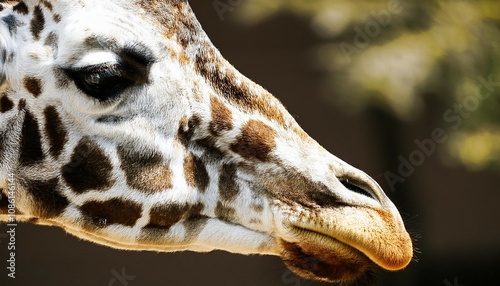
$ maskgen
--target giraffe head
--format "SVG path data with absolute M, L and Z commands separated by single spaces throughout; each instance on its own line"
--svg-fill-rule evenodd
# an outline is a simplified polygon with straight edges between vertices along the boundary
M 210 251 L 216 249 L 245 254 L 261 253 L 281 256 L 288 267 L 301 276 L 322 281 L 351 281 L 365 276 L 376 266 L 393 271 L 404 268 L 412 258 L 412 243 L 395 206 L 369 176 L 332 155 L 307 135 L 280 103 L 265 90 L 236 71 L 213 46 L 197 21 L 186 1 L 100 0 L 28 0 L 20 2 L 4 0 L 0 18 L 0 187 L 3 194 L 0 205 L 0 219 L 6 222 L 14 218 L 40 224 L 59 226 L 81 238 L 120 249 L 167 251 Z

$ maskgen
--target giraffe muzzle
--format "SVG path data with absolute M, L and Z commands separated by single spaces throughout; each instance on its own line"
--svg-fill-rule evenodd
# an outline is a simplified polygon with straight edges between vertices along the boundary
M 282 247 L 281 257 L 286 265 L 293 271 L 304 278 L 330 282 L 348 281 L 355 280 L 370 281 L 374 270 L 378 268 L 393 271 L 405 268 L 411 261 L 413 254 L 413 248 L 410 236 L 398 221 L 398 218 L 393 218 L 389 212 L 380 209 L 349 206 L 321 210 L 315 209 L 318 213 L 281 205 L 277 208 L 282 215 L 278 215 L 278 220 L 283 219 L 278 227 L 280 235 L 279 242 Z

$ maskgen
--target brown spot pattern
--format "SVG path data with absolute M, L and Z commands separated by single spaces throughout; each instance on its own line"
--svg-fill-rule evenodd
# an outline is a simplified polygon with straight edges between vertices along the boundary
M 264 208 L 265 207 L 261 204 L 251 204 L 250 207 L 252 210 L 258 213 L 259 213 L 263 212 Z
M 104 191 L 110 188 L 114 182 L 111 177 L 112 166 L 110 160 L 99 146 L 88 137 L 83 137 L 73 151 L 71 158 L 71 161 L 62 168 L 62 176 L 65 182 L 71 187 L 73 191 L 79 194 L 93 190 Z
M 42 92 L 42 88 L 40 79 L 35 78 L 31 77 L 27 77 L 23 79 L 24 85 L 24 86 L 33 96 L 38 97 Z
M 206 79 L 217 92 L 232 103 L 249 112 L 258 112 L 267 118 L 276 122 L 286 128 L 286 123 L 285 116 L 279 101 L 270 94 L 264 91 L 259 94 L 254 94 L 250 89 L 247 83 L 236 84 L 236 72 L 229 68 L 223 73 L 219 67 L 223 64 L 217 60 L 216 52 L 209 50 L 204 53 L 199 53 L 196 57 L 195 62 L 197 71 Z M 211 57 L 207 56 L 208 53 Z
M 262 177 L 260 181 L 263 187 L 276 198 L 283 203 L 291 205 L 299 204 L 309 208 L 336 208 L 345 205 L 327 186 L 320 182 L 313 181 L 312 179 L 306 177 L 301 173 L 291 168 L 289 168 L 279 173 L 269 173 Z
M 269 155 L 276 146 L 275 139 L 276 131 L 263 122 L 256 120 L 250 120 L 242 129 L 241 135 L 238 137 L 236 142 L 231 145 L 231 150 L 234 152 L 247 159 L 255 158 L 261 161 L 266 161 L 269 159 Z
M 181 50 L 177 58 L 181 65 L 182 66 L 186 66 L 190 63 L 190 59 L 187 53 L 183 50 Z
M 46 0 L 42 0 L 41 2 L 47 9 L 51 11 L 53 10 L 53 6 L 50 2 Z
M 204 192 L 208 186 L 209 182 L 209 178 L 208 173 L 201 159 L 191 153 L 189 156 L 187 156 L 184 162 L 184 174 L 187 182 L 190 187 L 195 187 L 202 192 Z
M 183 242 L 190 242 L 195 240 L 203 229 L 206 224 L 207 224 L 208 220 L 207 216 L 203 215 L 202 212 L 205 207 L 202 203 L 198 203 L 192 207 L 187 217 L 183 222 L 183 226 L 185 227 L 186 231 L 186 236 Z
M 206 137 L 201 139 L 195 140 L 192 145 L 204 151 L 202 157 L 205 163 L 206 162 L 218 162 L 222 160 L 225 156 L 225 152 L 221 149 L 216 146 L 216 140 L 210 137 Z
M 205 205 L 202 203 L 199 202 L 192 206 L 186 216 L 186 221 L 199 219 L 202 218 L 207 217 L 203 215 L 202 216 L 203 209 L 204 211 Z
M 40 7 L 41 6 L 36 6 L 34 12 L 33 17 L 30 24 L 30 29 L 34 39 L 37 41 L 40 39 L 40 34 L 43 30 L 45 26 L 45 19 L 43 13 L 43 12 Z
M 236 212 L 234 208 L 227 206 L 220 202 L 218 202 L 215 209 L 215 216 L 220 219 L 230 222 L 235 222 L 236 218 Z
M 9 200 L 7 195 L 3 195 L 4 194 L 8 191 L 1 188 L 0 189 L 0 194 L 3 194 L 0 197 L 0 214 L 2 214 L 7 215 L 9 210 Z M 16 206 L 14 209 L 16 215 L 21 215 L 23 214 Z
M 181 24 L 180 30 L 178 36 L 180 42 L 183 48 L 185 48 L 197 38 L 198 38 L 198 28 L 197 30 L 195 19 L 191 17 L 181 17 L 180 19 L 181 21 L 180 26 Z
M 85 216 L 96 226 L 104 226 L 116 224 L 133 227 L 142 214 L 142 207 L 132 201 L 123 199 L 115 198 L 104 202 L 92 201 L 88 202 L 81 206 L 81 213 Z
M 172 172 L 169 167 L 165 163 L 162 155 L 153 150 L 146 148 L 138 150 L 131 144 L 119 145 L 117 150 L 121 163 L 121 169 L 125 172 L 127 184 L 132 187 L 140 191 L 147 193 L 153 193 L 172 188 Z
M 3 195 L 4 191 L 4 189 L 0 188 L 0 194 L 2 194 L 0 197 L 0 215 L 4 215 L 8 214 L 8 204 L 9 206 L 8 197 L 5 195 Z
M 149 223 L 145 228 L 150 228 L 163 229 L 168 230 L 169 228 L 183 219 L 184 219 L 190 208 L 188 204 L 179 205 L 181 204 L 168 204 L 166 205 L 161 205 L 153 207 L 150 211 L 150 219 Z
M 41 137 L 38 122 L 34 116 L 28 111 L 26 111 L 22 129 L 21 133 L 20 148 L 20 163 L 23 165 L 30 165 L 38 162 L 44 159 L 44 154 L 42 150 Z
M 223 102 L 213 95 L 211 98 L 211 110 L 212 120 L 209 126 L 210 132 L 215 136 L 220 136 L 221 132 L 231 130 L 233 127 L 233 123 L 232 112 L 227 108 Z
M 236 181 L 236 175 L 237 170 L 235 165 L 231 164 L 224 164 L 222 167 L 220 176 L 219 181 L 219 185 L 220 199 L 225 202 L 233 201 L 239 193 L 239 188 Z
M 310 143 L 315 141 L 303 130 L 303 129 L 298 126 L 292 129 L 295 134 L 299 136 L 300 139 L 304 142 L 308 142 Z
M 198 37 L 198 32 L 200 29 L 197 25 L 196 19 L 191 15 L 193 14 L 186 1 L 148 1 L 143 0 L 138 1 L 138 5 L 148 12 L 155 18 L 160 27 L 165 29 L 163 33 L 165 37 L 176 40 L 184 49 Z
M 5 95 L 2 95 L 0 99 L 0 113 L 4 113 L 10 111 L 14 107 L 14 103 Z
M 61 17 L 59 13 L 58 15 L 57 13 L 53 15 L 53 19 L 55 23 L 59 23 L 61 21 Z
M 177 138 L 182 145 L 187 148 L 193 148 L 203 150 L 202 161 L 206 163 L 214 162 L 220 161 L 224 156 L 224 151 L 216 147 L 215 139 L 211 137 L 206 137 L 198 139 L 192 139 L 196 129 L 201 125 L 201 118 L 195 115 L 189 119 L 183 118 L 179 121 L 180 126 L 178 131 Z
M 194 134 L 196 128 L 201 124 L 201 118 L 195 115 L 190 118 L 191 119 L 182 118 L 180 122 L 178 133 L 178 137 L 181 142 L 181 144 L 185 146 L 189 146 L 191 140 Z
M 48 36 L 47 36 L 45 40 L 44 45 L 52 47 L 53 50 L 57 49 L 58 35 L 54 32 L 50 32 Z
M 26 100 L 23 98 L 19 100 L 18 106 L 18 110 L 21 111 L 25 109 L 26 105 Z
M 60 193 L 59 188 L 59 178 L 55 178 L 46 181 L 42 181 L 34 180 L 25 182 L 27 193 L 32 196 L 34 204 L 33 215 L 39 218 L 44 219 L 50 219 L 59 216 L 69 204 L 68 199 Z
M 257 218 L 253 218 L 249 220 L 250 225 L 251 224 L 255 224 L 259 225 L 262 224 L 262 220 Z
M 13 11 L 14 11 L 20 14 L 27 15 L 29 12 L 27 5 L 22 1 L 13 7 Z
M 59 157 L 64 147 L 68 140 L 67 132 L 57 111 L 55 107 L 49 106 L 44 110 L 45 120 L 45 131 L 48 137 L 50 146 L 49 149 L 50 154 L 55 158 Z
M 155 206 L 150 213 L 150 224 L 143 229 L 140 237 L 138 240 L 142 242 L 155 242 L 162 239 L 168 231 L 171 226 L 181 221 L 186 230 L 186 234 L 185 241 L 190 241 L 197 236 L 206 222 L 206 216 L 201 214 L 205 207 L 202 203 L 198 203 L 190 207 L 183 213 L 184 205 L 176 205 L 173 207 L 182 211 L 174 210 L 174 214 L 171 219 L 167 218 L 170 214 L 163 212 L 174 205 Z M 180 216 L 175 214 L 175 213 L 180 214 Z
M 96 34 L 91 34 L 86 38 L 84 39 L 83 44 L 87 49 L 101 49 L 106 47 L 107 49 L 114 50 L 120 50 L 121 46 L 120 46 L 115 38 L 103 36 Z

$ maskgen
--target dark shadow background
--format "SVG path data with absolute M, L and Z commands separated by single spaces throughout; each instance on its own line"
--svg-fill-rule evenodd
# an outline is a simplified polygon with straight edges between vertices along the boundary
M 388 286 L 437 285 L 500 285 L 500 191 L 497 173 L 488 171 L 472 172 L 460 166 L 449 167 L 443 164 L 438 152 L 428 157 L 404 183 L 398 184 L 397 191 L 391 191 L 382 174 L 388 170 L 398 170 L 398 155 L 406 156 L 415 148 L 414 139 L 429 137 L 433 129 L 440 126 L 443 106 L 436 105 L 427 111 L 425 118 L 409 123 L 402 123 L 375 109 L 369 109 L 354 116 L 346 112 L 343 107 L 328 104 L 319 93 L 324 74 L 311 65 L 311 52 L 319 40 L 311 32 L 306 22 L 291 15 L 283 14 L 261 24 L 251 27 L 237 24 L 228 17 L 222 22 L 213 7 L 212 1 L 192 0 L 191 4 L 204 28 L 224 56 L 244 74 L 265 87 L 281 100 L 305 130 L 329 151 L 374 177 L 382 186 L 401 211 L 408 228 L 417 240 L 416 246 L 419 250 L 414 261 L 406 270 L 394 273 L 380 272 L 378 285 Z M 296 286 L 325 285 L 298 279 L 288 271 L 277 257 L 252 256 L 248 257 L 220 252 L 201 254 L 187 252 L 179 253 L 129 252 L 116 250 L 83 241 L 65 233 L 61 229 L 23 224 L 17 228 L 17 271 L 15 280 L 7 279 L 5 273 L 7 251 L 4 237 L 0 235 L 0 285 L 125 285 L 172 285 L 292 285 Z M 128 281 L 113 280 L 121 271 L 134 278 Z M 6 226 L 1 225 L 0 234 L 5 234 Z

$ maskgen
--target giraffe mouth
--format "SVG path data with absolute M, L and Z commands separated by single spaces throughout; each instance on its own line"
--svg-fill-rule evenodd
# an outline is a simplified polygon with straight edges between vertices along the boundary
M 339 240 L 323 234 L 298 227 L 291 227 L 291 230 L 300 238 L 300 242 L 290 242 L 280 238 L 280 243 L 283 249 L 281 257 L 285 265 L 296 274 L 307 279 L 332 283 L 338 282 L 347 283 L 356 283 L 356 285 L 372 285 L 374 275 L 374 271 L 378 266 L 360 251 L 353 247 Z
M 404 268 L 409 264 L 413 255 L 413 250 L 411 239 L 403 226 L 389 219 L 383 210 L 351 207 L 343 207 L 322 212 L 314 216 L 307 212 L 298 212 L 282 221 L 278 231 L 282 234 L 279 239 L 282 248 L 282 259 L 287 266 L 298 275 L 309 279 L 329 282 L 356 281 L 357 285 L 364 285 L 362 281 L 370 281 L 371 277 L 376 269 L 397 270 Z M 320 221 L 310 219 L 321 217 Z

